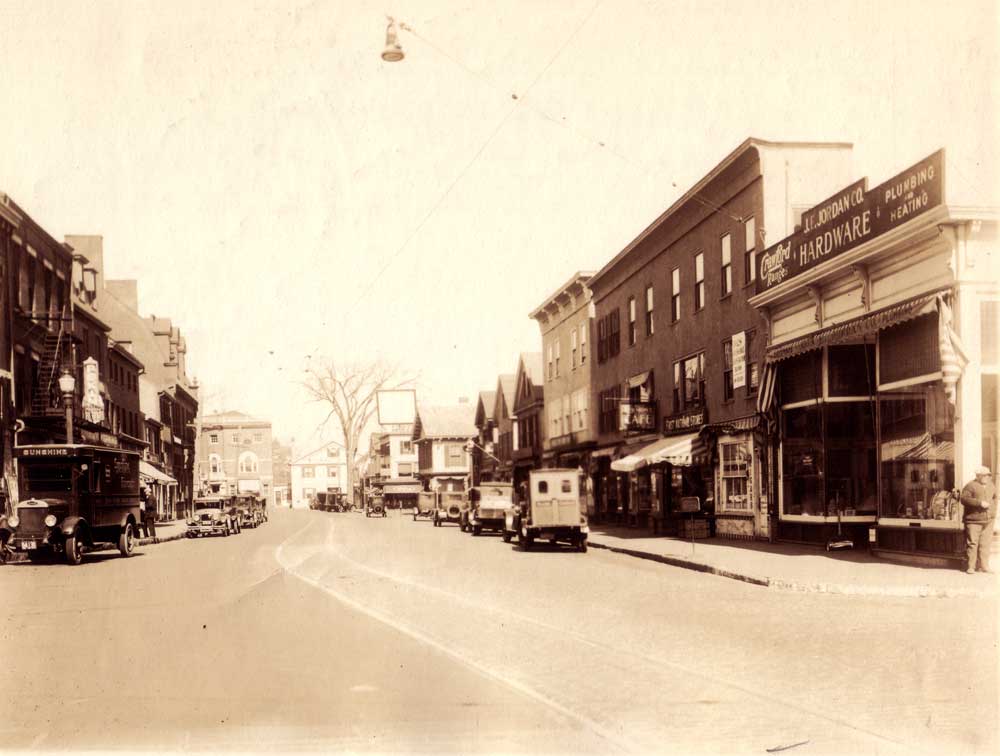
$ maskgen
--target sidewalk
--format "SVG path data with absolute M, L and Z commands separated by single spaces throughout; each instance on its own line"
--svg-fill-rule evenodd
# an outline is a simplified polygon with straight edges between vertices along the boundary
M 930 568 L 897 563 L 874 557 L 863 549 L 826 552 L 822 547 L 710 538 L 690 540 L 651 535 L 646 530 L 610 525 L 591 524 L 589 546 L 768 587 L 793 591 L 862 595 L 951 598 L 956 597 L 998 597 L 997 574 L 968 575 L 960 569 Z M 1000 568 L 994 556 L 994 569 Z

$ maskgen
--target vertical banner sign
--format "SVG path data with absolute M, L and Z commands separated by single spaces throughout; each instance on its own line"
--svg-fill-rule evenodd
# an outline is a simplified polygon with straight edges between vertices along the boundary
M 746 386 L 746 341 L 745 332 L 740 332 L 733 335 L 732 340 L 732 371 L 733 389 Z

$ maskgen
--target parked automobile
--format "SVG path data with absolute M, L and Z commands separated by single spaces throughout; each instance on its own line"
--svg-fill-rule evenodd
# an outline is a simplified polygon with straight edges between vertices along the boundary
M 423 517 L 432 518 L 436 512 L 437 504 L 436 500 L 437 496 L 436 492 L 426 491 L 422 491 L 417 494 L 416 504 L 413 510 L 413 520 L 416 521 L 418 517 Z
M 386 517 L 387 513 L 385 503 L 382 496 L 374 496 L 367 500 L 365 508 L 365 513 L 366 517 Z
M 436 507 L 434 511 L 434 525 L 439 526 L 444 522 L 449 522 L 460 523 L 462 509 L 467 499 L 467 494 L 463 492 L 442 491 L 444 492 L 437 492 L 437 498 Z
M 122 556 L 129 557 L 133 553 L 140 515 L 139 453 L 84 444 L 38 445 L 16 447 L 14 453 L 18 463 L 18 484 L 21 497 L 13 513 L 0 524 L 5 536 L 5 548 L 28 553 L 29 559 L 38 560 L 61 554 L 70 565 L 79 565 L 85 550 L 109 546 L 118 548 Z
M 238 524 L 242 527 L 256 528 L 262 521 L 258 499 L 255 495 L 240 495 L 236 497 L 235 505 L 237 512 Z
M 514 506 L 514 491 L 512 483 L 498 482 L 486 482 L 470 489 L 469 496 L 470 507 L 468 517 L 468 531 L 478 537 L 485 529 L 503 533 L 506 513 Z
M 238 510 L 232 497 L 219 495 L 196 498 L 194 502 L 194 513 L 187 521 L 186 536 L 191 537 L 199 537 L 207 535 L 220 535 L 224 537 L 241 532 L 238 517 Z
M 575 469 L 556 469 L 533 470 L 529 474 L 527 499 L 519 502 L 505 515 L 504 540 L 508 542 L 515 533 L 523 550 L 531 550 L 535 540 L 547 539 L 553 544 L 564 541 L 582 552 L 586 552 L 589 529 L 581 501 L 579 471 Z

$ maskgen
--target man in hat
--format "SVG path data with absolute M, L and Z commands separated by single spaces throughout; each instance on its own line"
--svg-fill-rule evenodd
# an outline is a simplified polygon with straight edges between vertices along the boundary
M 149 537 L 156 538 L 155 520 L 157 512 L 157 501 L 150 486 L 146 485 L 141 491 L 142 527 L 144 533 L 144 537 L 149 538 Z
M 996 491 L 989 468 L 982 466 L 975 469 L 975 479 L 967 484 L 961 492 L 961 502 L 963 506 L 963 521 L 966 535 L 967 567 L 966 571 L 969 575 L 977 571 L 990 573 L 989 560 L 993 526 L 996 515 Z

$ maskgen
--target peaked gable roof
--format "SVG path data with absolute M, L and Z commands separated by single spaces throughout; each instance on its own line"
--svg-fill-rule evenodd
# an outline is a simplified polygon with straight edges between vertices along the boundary
M 503 419 L 510 416 L 513 410 L 515 394 L 515 386 L 516 374 L 503 374 L 498 376 L 497 387 L 495 393 L 496 398 L 493 415 L 495 421 L 499 423 Z
M 541 352 L 520 353 L 515 382 L 515 393 L 514 406 L 516 407 L 526 401 L 532 401 L 537 398 L 541 398 L 543 390 L 543 357 Z
M 418 405 L 414 427 L 413 437 L 417 439 L 426 438 L 475 438 L 478 434 L 475 422 L 475 406 L 468 403 L 442 406 Z
M 292 459 L 289 464 L 307 464 L 329 459 L 331 465 L 346 462 L 346 450 L 341 443 L 333 442 L 328 442 L 316 448 L 309 452 Z M 336 458 L 327 457 L 325 453 L 330 447 L 335 447 L 340 451 Z
M 496 391 L 484 390 L 479 392 L 475 418 L 474 422 L 477 428 L 482 428 L 488 421 L 495 421 L 496 399 Z

